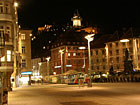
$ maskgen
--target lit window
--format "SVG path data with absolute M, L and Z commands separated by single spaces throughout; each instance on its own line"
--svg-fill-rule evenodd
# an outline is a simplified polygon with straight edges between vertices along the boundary
M 21 34 L 21 40 L 25 40 L 25 34 Z
M 5 56 L 3 56 L 2 58 L 1 56 L 1 61 L 4 62 L 5 60 Z
M 7 61 L 11 61 L 11 51 L 9 50 L 7 50 Z
M 73 53 L 73 56 L 76 56 L 76 53 Z
M 25 46 L 22 46 L 22 53 L 25 54 Z
M 70 53 L 68 53 L 68 56 L 70 56 Z

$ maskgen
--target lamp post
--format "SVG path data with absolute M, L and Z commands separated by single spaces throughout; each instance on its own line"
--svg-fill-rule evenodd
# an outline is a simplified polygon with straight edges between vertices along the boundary
M 49 73 L 50 70 L 50 64 L 49 66 L 50 57 L 48 57 L 46 58 L 47 62 L 47 70 L 48 80 L 49 82 L 49 78 L 50 72 Z
M 82 69 L 83 67 L 85 72 L 85 55 L 84 50 L 87 48 L 83 46 L 78 48 L 81 50 L 83 50 L 83 59 L 84 63 Z
M 61 55 L 61 74 L 63 74 L 63 61 L 62 57 L 63 59 L 64 49 L 60 49 L 62 50 L 59 50 L 59 52 Z M 61 84 L 62 82 L 62 76 L 61 78 Z
M 90 46 L 90 42 L 93 41 L 94 38 L 92 37 L 96 34 L 90 34 L 84 37 L 88 40 L 88 50 L 89 62 L 89 78 L 90 76 L 89 83 L 89 87 L 92 87 L 91 72 L 91 57 Z

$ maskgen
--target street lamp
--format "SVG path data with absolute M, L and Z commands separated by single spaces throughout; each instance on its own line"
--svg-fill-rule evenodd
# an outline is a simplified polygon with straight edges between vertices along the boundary
M 14 2 L 14 7 L 18 7 L 18 3 L 16 2 Z
M 61 55 L 61 74 L 63 74 L 63 57 L 62 57 L 64 53 L 64 49 L 60 49 L 62 50 L 59 50 L 59 52 Z
M 63 74 L 63 61 L 62 57 L 63 59 L 62 55 L 64 54 L 64 49 L 60 49 L 62 50 L 59 50 L 60 55 L 61 53 L 61 74 Z M 61 78 L 61 84 L 62 82 L 62 76 Z
M 88 50 L 89 62 L 89 76 L 90 78 L 89 83 L 89 87 L 92 87 L 91 72 L 91 60 L 90 47 L 90 42 L 93 41 L 94 38 L 92 37 L 96 34 L 90 34 L 84 37 L 88 40 Z
M 84 49 L 85 51 L 86 47 L 82 46 L 78 48 L 81 50 L 83 50 L 83 57 L 84 63 L 82 68 L 86 69 L 85 68 L 85 54 Z
M 47 62 L 47 68 L 48 80 L 49 82 L 49 77 L 50 71 L 49 73 L 50 69 L 49 62 L 50 61 L 50 57 L 48 57 L 46 58 Z

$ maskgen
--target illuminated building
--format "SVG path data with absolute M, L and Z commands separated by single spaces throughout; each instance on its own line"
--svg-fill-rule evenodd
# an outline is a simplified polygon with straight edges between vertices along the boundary
M 20 32 L 19 37 L 19 43 L 18 41 L 19 46 L 18 44 L 19 51 L 21 58 L 21 70 L 19 71 L 23 72 L 27 72 L 32 71 L 31 62 L 31 36 L 32 30 L 24 30 L 20 29 L 19 32 Z M 24 77 L 24 80 L 25 80 L 25 77 L 27 81 L 23 81 L 25 82 L 24 83 L 26 82 L 27 84 L 30 79 L 31 79 L 29 75 L 22 75 L 21 79 L 23 80 Z
M 38 27 L 38 32 L 45 31 L 49 31 L 49 29 L 53 26 L 51 25 L 46 25 L 43 27 Z
M 16 67 L 16 65 L 14 63 L 15 59 L 17 55 L 15 54 L 17 50 L 16 46 L 18 34 L 18 30 L 17 13 L 17 5 L 14 5 L 14 1 L 12 0 L 0 0 L 0 34 L 4 34 L 5 38 L 5 46 L 4 51 L 5 51 L 4 55 L 5 54 L 1 59 L 0 73 L 1 72 L 5 73 L 4 74 L 3 87 L 4 90 L 9 90 L 13 89 L 11 87 L 11 83 L 10 79 L 11 75 Z
M 85 44 L 86 42 L 84 38 L 83 40 L 83 38 L 85 34 L 86 33 L 72 32 L 67 32 L 63 34 L 62 34 L 59 39 L 55 42 L 53 44 L 51 50 L 51 64 L 53 72 L 56 72 L 56 74 L 66 73 L 64 72 L 71 70 L 75 70 L 79 72 L 86 72 L 86 73 L 88 72 L 87 68 L 89 67 L 86 66 L 87 60 L 87 50 L 83 49 L 79 49 L 79 47 L 87 45 Z M 60 50 L 63 50 L 63 54 L 60 53 Z
M 78 9 L 74 14 L 73 18 L 71 19 L 73 22 L 73 27 L 81 27 L 81 23 L 82 19 L 78 11 Z
M 140 62 L 139 64 L 140 58 L 140 52 L 139 54 L 140 47 L 139 49 L 140 42 L 139 33 L 138 29 L 133 28 L 135 29 L 130 28 L 125 32 L 121 32 L 121 33 L 117 31 L 113 34 L 103 35 L 98 35 L 101 37 L 97 38 L 94 38 L 98 40 L 93 41 L 92 46 L 91 44 L 92 52 L 92 68 L 93 72 L 98 73 L 103 72 L 101 73 L 105 73 L 109 72 L 109 69 L 113 66 L 114 73 L 115 72 L 123 72 L 124 70 L 124 66 L 125 52 L 126 48 L 127 48 L 129 52 L 130 58 L 133 62 L 133 67 L 134 71 L 140 70 L 139 68 L 140 66 Z M 123 39 L 127 39 L 129 41 L 125 42 L 121 42 L 119 41 Z M 96 34 L 95 37 L 97 36 Z

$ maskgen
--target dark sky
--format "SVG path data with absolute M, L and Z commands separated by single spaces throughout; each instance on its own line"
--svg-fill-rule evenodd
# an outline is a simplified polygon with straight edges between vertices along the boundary
M 68 23 L 72 24 L 71 19 L 75 10 L 78 9 L 80 14 L 83 19 L 84 24 L 86 22 L 87 22 L 91 24 L 96 25 L 94 24 L 104 27 L 110 27 L 108 28 L 116 27 L 114 28 L 123 27 L 135 26 L 139 27 L 140 25 L 140 2 L 102 2 L 104 1 L 97 2 L 94 0 L 79 0 L 79 3 L 78 0 L 50 0 L 19 0 L 19 5 L 20 5 L 18 9 L 19 13 L 19 25 L 20 23 L 22 27 L 29 28 L 33 29 L 38 27 L 39 26 L 43 26 L 46 24 L 51 24 L 54 22 L 56 22 L 58 24 L 64 24 Z

